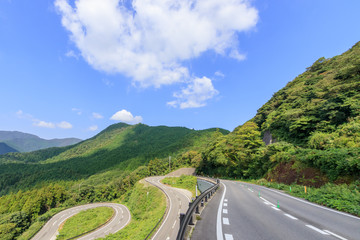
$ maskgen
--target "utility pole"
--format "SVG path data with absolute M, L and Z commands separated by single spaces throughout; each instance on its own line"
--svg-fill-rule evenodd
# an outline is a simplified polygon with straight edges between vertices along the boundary
M 169 156 L 169 172 L 171 172 L 171 156 Z

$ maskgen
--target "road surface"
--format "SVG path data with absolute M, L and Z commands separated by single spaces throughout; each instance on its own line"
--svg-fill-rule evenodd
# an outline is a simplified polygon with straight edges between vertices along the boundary
M 179 229 L 180 224 L 179 223 L 179 219 L 180 213 L 186 213 L 187 209 L 188 209 L 191 198 L 191 192 L 187 191 L 187 190 L 170 187 L 159 182 L 165 177 L 150 177 L 145 179 L 146 181 L 159 188 L 164 191 L 164 192 L 167 197 L 168 211 L 166 215 L 157 232 L 153 235 L 152 240 L 175 240 Z
M 249 240 L 286 240 L 290 239 L 297 240 L 303 239 L 312 240 L 330 240 L 339 239 L 343 240 L 347 239 L 360 240 L 360 218 L 317 205 L 291 196 L 279 191 L 251 184 L 223 180 L 220 189 L 201 214 L 201 220 L 197 222 L 191 240 L 207 239 L 212 240 L 238 240 L 242 239 Z
M 110 221 L 110 222 L 95 231 L 77 239 L 85 240 L 98 239 L 96 238 L 104 237 L 111 233 L 116 233 L 127 225 L 130 221 L 131 215 L 127 207 L 124 206 L 124 205 L 112 203 L 94 203 L 75 207 L 65 210 L 57 214 L 50 219 L 46 224 L 31 240 L 55 240 L 58 234 L 58 230 L 61 224 L 65 222 L 69 218 L 75 215 L 81 211 L 93 208 L 100 207 L 110 207 L 114 209 L 115 213 L 114 217 Z

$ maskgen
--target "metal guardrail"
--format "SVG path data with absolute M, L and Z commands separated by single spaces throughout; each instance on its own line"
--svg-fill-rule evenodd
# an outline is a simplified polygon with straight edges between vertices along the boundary
M 204 192 L 193 201 L 193 202 L 189 203 L 189 207 L 186 213 L 187 214 L 180 214 L 180 226 L 178 234 L 176 239 L 179 240 L 183 240 L 185 235 L 186 231 L 188 225 L 194 225 L 193 222 L 193 218 L 194 210 L 196 214 L 199 214 L 199 205 L 203 206 L 204 204 L 204 200 L 207 202 L 209 198 L 213 195 L 218 188 L 220 184 L 220 182 L 217 178 L 216 183 L 216 184 Z

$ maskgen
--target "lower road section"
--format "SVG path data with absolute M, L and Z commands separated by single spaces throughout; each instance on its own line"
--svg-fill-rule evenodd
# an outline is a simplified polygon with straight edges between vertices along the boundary
M 221 188 L 213 199 L 201 214 L 201 220 L 197 222 L 192 238 L 194 240 L 206 239 L 223 240 L 238 240 L 242 239 L 251 240 L 286 240 L 290 239 L 299 240 L 307 239 L 326 240 L 339 239 L 343 240 L 348 239 L 360 239 L 360 218 L 317 205 L 304 200 L 293 197 L 282 192 L 251 184 L 232 181 L 222 181 Z
M 94 203 L 75 207 L 65 210 L 57 214 L 49 220 L 46 224 L 31 240 L 55 240 L 58 234 L 58 230 L 61 225 L 69 218 L 75 215 L 81 211 L 93 208 L 100 207 L 110 207 L 114 209 L 115 213 L 114 217 L 106 224 L 100 228 L 90 233 L 77 239 L 86 240 L 90 240 L 100 238 L 105 236 L 111 233 L 116 233 L 127 225 L 130 221 L 131 215 L 127 207 L 124 206 L 124 205 L 112 203 Z
M 152 238 L 154 240 L 175 240 L 180 226 L 179 219 L 180 213 L 186 213 L 187 209 L 188 209 L 192 194 L 187 190 L 170 187 L 165 185 L 159 181 L 165 177 L 150 177 L 145 179 L 146 181 L 159 188 L 164 192 L 167 197 L 168 205 L 168 210 L 165 216 L 163 221 L 157 231 Z

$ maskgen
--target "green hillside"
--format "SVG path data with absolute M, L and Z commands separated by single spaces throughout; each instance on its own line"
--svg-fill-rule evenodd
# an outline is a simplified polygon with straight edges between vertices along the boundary
M 18 152 L 17 150 L 7 145 L 6 143 L 0 142 L 0 155 L 3 154 L 11 152 Z
M 211 129 L 199 131 L 189 129 L 182 127 L 168 127 L 164 126 L 152 127 L 143 124 L 131 125 L 120 123 L 111 126 L 92 138 L 72 146 L 57 148 L 52 148 L 26 153 L 10 153 L 0 156 L 0 239 L 15 239 L 25 231 L 24 236 L 29 236 L 43 225 L 48 218 L 63 208 L 89 202 L 110 201 L 118 199 L 131 190 L 133 185 L 139 180 L 150 175 L 165 174 L 169 171 L 168 156 L 172 156 L 171 165 L 172 169 L 182 166 L 197 165 L 200 160 L 201 153 L 215 135 L 227 134 L 228 131 L 220 129 Z M 196 161 L 189 160 L 189 156 L 197 156 Z
M 303 73 L 290 82 L 282 89 L 275 93 L 271 99 L 259 109 L 255 117 L 226 136 L 221 136 L 214 140 L 210 147 L 204 152 L 200 167 L 197 171 L 207 174 L 237 178 L 265 178 L 279 182 L 305 184 L 313 186 L 320 186 L 327 182 L 344 183 L 357 182 L 360 186 L 360 42 L 343 54 L 329 59 L 321 58 L 317 61 Z M 273 143 L 267 146 L 262 141 L 264 136 Z

